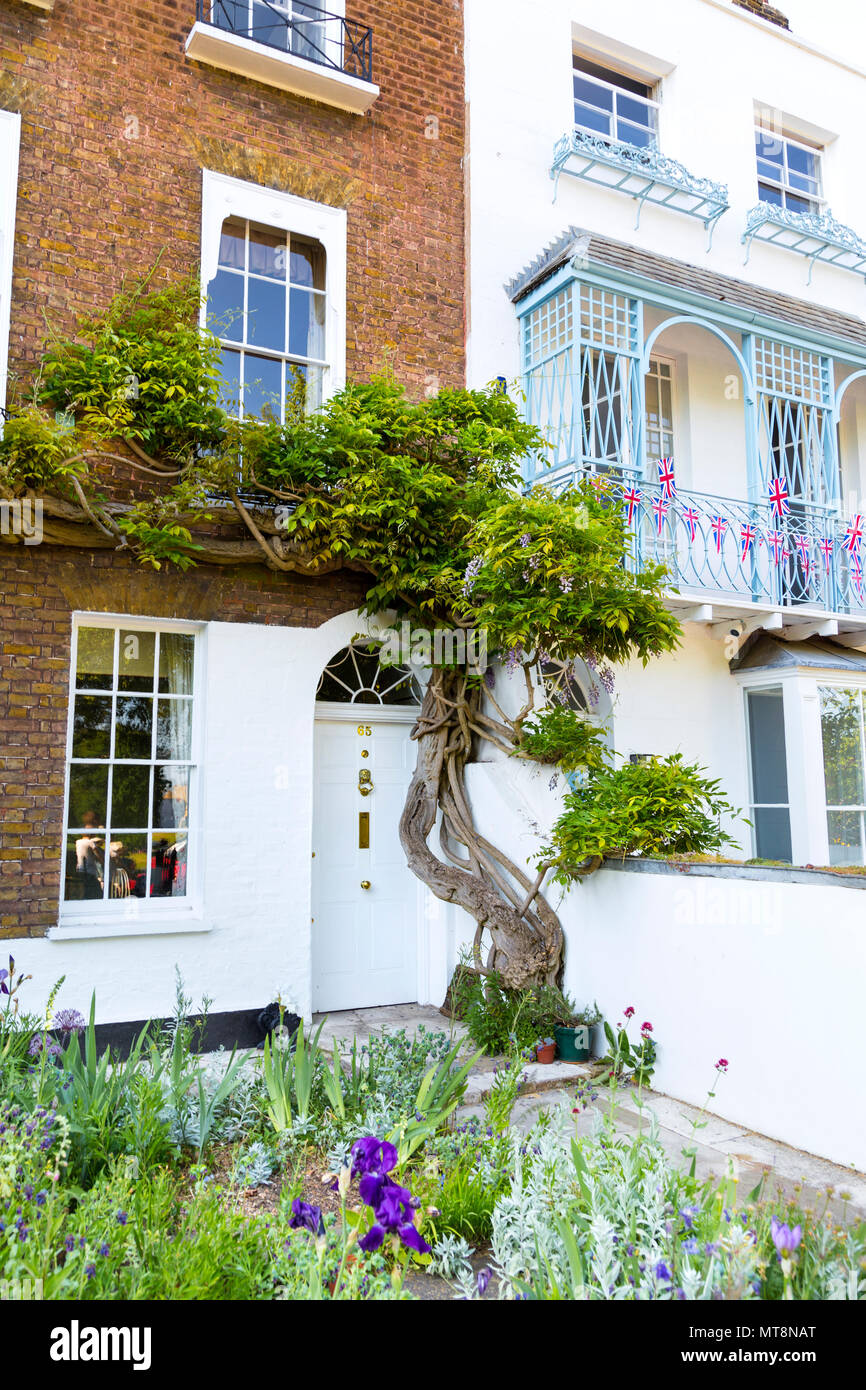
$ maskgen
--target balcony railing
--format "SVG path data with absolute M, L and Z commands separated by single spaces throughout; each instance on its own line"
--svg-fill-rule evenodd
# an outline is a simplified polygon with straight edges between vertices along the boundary
M 199 21 L 279 51 L 370 83 L 372 79 L 372 29 L 320 9 L 301 0 L 286 0 L 282 4 L 259 0 L 197 0 L 197 16 Z
M 631 566 L 638 568 L 655 563 L 667 567 L 667 587 L 724 600 L 788 607 L 812 607 L 836 613 L 866 613 L 866 581 L 863 570 L 863 543 L 857 531 L 861 519 L 841 520 L 824 508 L 791 501 L 789 512 L 779 518 L 769 502 L 752 502 L 677 489 L 670 499 L 656 486 L 606 472 L 590 476 L 600 495 L 622 508 L 631 540 Z

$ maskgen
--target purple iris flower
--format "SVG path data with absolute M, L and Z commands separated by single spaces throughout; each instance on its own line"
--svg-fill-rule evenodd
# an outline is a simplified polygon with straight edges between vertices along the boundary
M 774 1244 L 780 1255 L 789 1255 L 794 1253 L 800 1245 L 802 1237 L 802 1228 L 799 1224 L 792 1229 L 786 1224 L 773 1217 L 771 1223 L 771 1233 Z
M 309 1230 L 315 1235 L 324 1234 L 324 1224 L 321 1209 L 317 1206 L 307 1203 L 300 1199 L 295 1199 L 292 1203 L 292 1215 L 289 1221 L 289 1227 L 296 1229 L 304 1228 Z
M 410 1223 L 406 1223 L 399 1228 L 399 1235 L 403 1245 L 421 1254 L 429 1253 L 431 1248 L 424 1240 L 414 1225 Z
M 411 1194 L 404 1188 L 389 1182 L 382 1192 L 375 1210 L 377 1221 L 383 1225 L 386 1230 L 396 1230 L 412 1217 L 414 1206 Z
M 371 1253 L 376 1250 L 382 1245 L 385 1234 L 383 1227 L 378 1224 L 374 1224 L 366 1234 L 359 1239 L 359 1247 L 367 1253 Z
M 671 1281 L 671 1273 L 664 1261 L 659 1261 L 656 1265 L 654 1271 L 656 1277 L 660 1280 L 667 1281 Z
M 378 1206 L 384 1187 L 390 1181 L 384 1174 L 366 1173 L 361 1179 L 359 1185 L 359 1191 L 361 1198 L 365 1204 L 374 1208 Z
M 483 1297 L 489 1284 L 492 1274 L 492 1270 L 488 1267 L 484 1267 L 477 1273 L 476 1284 L 479 1297 Z
M 697 1241 L 693 1236 L 682 1243 L 682 1250 L 688 1254 L 697 1254 L 699 1247 Z
M 356 1141 L 352 1148 L 352 1177 L 358 1177 L 368 1173 L 387 1175 L 396 1165 L 398 1157 L 396 1147 L 387 1141 L 380 1141 L 372 1135 Z

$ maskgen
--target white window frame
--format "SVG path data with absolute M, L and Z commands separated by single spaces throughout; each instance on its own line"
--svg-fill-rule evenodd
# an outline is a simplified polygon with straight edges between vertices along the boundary
M 657 149 L 659 141 L 659 126 L 658 113 L 661 103 L 656 99 L 631 92 L 626 88 L 588 73 L 574 66 L 574 59 L 592 64 L 616 75 L 616 70 L 579 52 L 573 52 L 572 83 L 573 109 L 577 99 L 573 93 L 573 77 L 578 72 L 583 80 L 613 93 L 612 108 L 610 114 L 604 107 L 594 107 L 591 103 L 583 101 L 582 105 L 591 107 L 602 116 L 610 118 L 611 128 L 606 135 L 596 128 L 579 122 L 574 118 L 575 128 L 600 139 L 626 144 L 638 149 Z M 647 146 L 638 146 L 631 140 L 625 139 L 619 132 L 618 96 L 622 96 L 646 106 L 652 114 L 652 124 L 646 128 L 653 138 Z M 631 79 L 655 91 L 657 82 L 636 77 Z M 623 120 L 632 125 L 638 124 L 624 116 Z M 627 74 L 622 77 L 627 80 Z
M 844 690 L 857 690 L 861 696 L 861 752 L 864 752 L 863 742 L 866 735 L 866 712 L 863 708 L 863 702 L 866 702 L 866 678 L 858 678 L 853 673 L 845 675 L 837 672 L 825 676 L 817 675 L 815 682 L 818 701 L 819 735 L 821 739 L 821 766 L 822 780 L 821 785 L 822 801 L 828 849 L 827 863 L 829 864 L 829 827 L 826 823 L 828 811 L 835 810 L 858 812 L 861 816 L 861 832 L 866 828 L 866 802 L 858 807 L 832 807 L 827 804 L 825 765 L 823 753 L 823 729 L 821 725 L 820 696 L 820 688 L 832 688 Z M 863 864 L 866 865 L 866 836 L 862 838 L 863 856 Z M 866 764 L 863 772 L 866 774 Z
M 5 407 L 7 388 L 15 222 L 17 198 L 21 116 L 16 113 L 0 110 L 0 408 Z M 0 432 L 2 432 L 2 417 L 0 417 Z
M 204 681 L 206 626 L 190 622 L 144 618 L 135 615 L 75 612 L 72 619 L 68 721 L 65 757 L 63 817 L 60 862 L 60 891 L 58 927 L 49 930 L 49 938 L 65 940 L 113 936 L 121 937 L 209 930 L 211 925 L 203 918 L 204 846 Z M 67 824 L 69 808 L 69 772 L 71 764 L 74 723 L 74 692 L 79 630 L 92 627 L 189 634 L 195 638 L 193 671 L 190 800 L 192 811 L 187 838 L 187 892 L 183 898 L 136 898 L 70 901 L 64 899 L 67 852 Z
M 645 418 L 643 424 L 645 441 L 645 454 L 648 464 L 655 466 L 658 459 L 669 456 L 677 458 L 676 442 L 677 438 L 677 363 L 675 358 L 653 352 L 650 358 L 648 376 L 655 375 L 653 368 L 655 364 L 662 363 L 669 368 L 670 376 L 671 416 L 670 432 L 670 448 L 656 455 L 650 453 L 648 442 L 649 428 L 646 393 L 644 395 L 644 404 Z M 659 430 L 660 435 L 664 432 Z
M 820 215 L 826 205 L 826 201 L 823 195 L 823 162 L 824 148 L 797 139 L 781 131 L 756 123 L 755 128 L 755 135 L 768 136 L 782 145 L 784 160 L 784 178 L 780 180 L 763 175 L 757 167 L 757 161 L 762 157 L 755 148 L 756 170 L 759 192 L 761 183 L 772 185 L 782 193 L 783 209 L 787 210 L 787 198 L 789 194 L 800 200 L 808 201 L 811 205 L 808 211 Z M 798 148 L 815 157 L 816 161 L 818 190 L 816 195 L 809 194 L 788 182 L 788 165 L 787 146 Z M 794 212 L 801 209 L 789 209 Z
M 323 370 L 322 391 L 323 402 L 345 385 L 346 328 L 347 218 L 346 211 L 205 169 L 203 173 L 201 249 L 201 301 L 200 322 L 203 329 L 207 326 L 207 287 L 217 273 L 222 226 L 227 219 L 234 217 L 320 242 L 325 252 L 325 366 Z M 283 360 L 286 355 L 252 347 L 251 352 Z

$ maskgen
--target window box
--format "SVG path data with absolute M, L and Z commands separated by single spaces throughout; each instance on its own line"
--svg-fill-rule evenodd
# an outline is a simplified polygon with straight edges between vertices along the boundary
M 819 213 L 798 212 L 762 201 L 748 213 L 746 227 L 740 241 L 748 247 L 744 263 L 748 263 L 753 241 L 757 240 L 779 246 L 808 258 L 809 268 L 807 283 L 811 282 L 813 264 L 818 261 L 866 275 L 866 243 L 850 228 L 834 219 L 828 208 Z
M 380 92 L 372 80 L 372 30 L 297 0 L 274 4 L 255 0 L 198 0 L 198 17 L 184 45 L 188 58 L 356 114 L 366 113 Z

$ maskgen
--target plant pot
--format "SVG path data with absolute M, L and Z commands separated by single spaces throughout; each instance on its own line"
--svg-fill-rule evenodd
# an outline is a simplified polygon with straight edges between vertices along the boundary
M 591 1055 L 590 1040 L 590 1029 L 586 1025 L 571 1026 L 557 1026 L 554 1030 L 559 1058 L 564 1061 L 579 1062 L 589 1061 Z
M 554 1061 L 556 1053 L 556 1044 L 552 1043 L 536 1048 L 536 1059 L 539 1063 L 548 1064 Z

